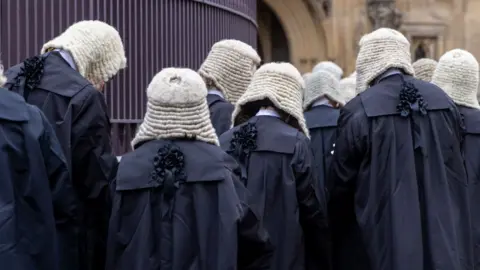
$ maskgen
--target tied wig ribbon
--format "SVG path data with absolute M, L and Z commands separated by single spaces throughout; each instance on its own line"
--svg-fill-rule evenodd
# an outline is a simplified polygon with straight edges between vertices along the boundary
M 38 56 L 35 56 L 28 58 L 23 62 L 23 66 L 15 79 L 15 83 L 14 87 L 19 88 L 20 84 L 21 78 L 25 78 L 25 86 L 24 92 L 19 94 L 22 94 L 26 101 L 30 92 L 34 90 L 39 85 L 44 73 L 44 67 L 45 57 L 42 55 Z
M 405 81 L 402 76 L 402 88 L 400 92 L 399 99 L 400 97 L 400 102 L 397 106 L 397 110 L 402 117 L 408 117 L 412 111 L 419 111 L 422 115 L 426 115 L 428 106 L 421 95 L 418 90 L 411 82 Z
M 180 150 L 180 149 L 172 144 L 167 144 L 158 150 L 154 160 L 154 171 L 151 172 L 150 181 L 157 183 L 162 191 L 164 202 L 168 205 L 166 213 L 162 213 L 162 217 L 167 216 L 171 219 L 175 201 L 175 194 L 180 185 L 186 181 L 186 175 L 184 170 L 185 166 L 184 154 Z
M 228 153 L 237 158 L 241 166 L 241 180 L 245 185 L 247 181 L 248 163 L 248 159 L 252 151 L 256 149 L 257 147 L 256 141 L 257 137 L 257 129 L 255 125 L 256 124 L 248 123 L 233 133 L 233 137 L 231 141 Z

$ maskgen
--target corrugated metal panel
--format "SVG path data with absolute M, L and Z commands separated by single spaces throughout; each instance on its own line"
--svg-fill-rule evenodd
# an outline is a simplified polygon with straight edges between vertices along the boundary
M 86 19 L 98 19 L 114 25 L 119 31 L 124 40 L 128 61 L 128 68 L 108 84 L 106 94 L 114 127 L 115 147 L 119 152 L 127 151 L 127 142 L 131 139 L 135 124 L 140 122 L 144 115 L 146 98 L 145 90 L 152 77 L 161 69 L 169 66 L 198 68 L 208 52 L 212 44 L 219 40 L 227 38 L 239 39 L 256 47 L 257 31 L 255 22 L 256 12 L 256 0 L 66 0 L 1 0 L 0 5 L 1 38 L 0 45 L 1 59 L 6 67 L 18 63 L 28 56 L 38 53 L 43 43 L 57 35 L 74 22 Z

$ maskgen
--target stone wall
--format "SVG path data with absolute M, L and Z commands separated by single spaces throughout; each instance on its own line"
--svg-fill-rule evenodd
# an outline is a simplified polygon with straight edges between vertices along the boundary
M 403 14 L 402 23 L 399 30 L 409 38 L 412 44 L 412 57 L 414 58 L 417 52 L 419 56 L 423 55 L 437 60 L 445 51 L 456 48 L 464 48 L 472 52 L 476 57 L 480 59 L 480 16 L 480 0 L 397 0 L 396 6 Z M 353 71 L 355 66 L 355 54 L 356 46 L 348 46 L 348 41 L 356 45 L 361 36 L 371 30 L 371 24 L 368 20 L 366 5 L 366 0 L 346 0 L 344 1 L 334 1 L 334 7 L 337 11 L 335 16 L 330 19 L 342 25 L 341 32 L 338 36 L 342 36 L 346 38 L 329 39 L 329 43 L 344 47 L 345 53 L 338 53 L 339 63 L 349 72 Z M 355 2 L 352 8 L 344 4 L 351 1 Z
M 358 42 L 362 35 L 371 31 L 372 27 L 369 19 L 366 0 L 262 0 L 274 10 L 284 26 L 290 47 L 291 61 L 303 72 L 309 71 L 316 61 L 325 60 L 333 60 L 345 69 L 346 75 L 354 70 Z M 480 15 L 480 0 L 396 0 L 396 8 L 403 13 L 402 23 L 400 29 L 412 42 L 412 55 L 425 55 L 437 60 L 445 51 L 456 48 L 465 48 L 471 52 L 480 60 Z M 327 15 L 321 8 L 324 1 L 329 1 L 330 9 Z

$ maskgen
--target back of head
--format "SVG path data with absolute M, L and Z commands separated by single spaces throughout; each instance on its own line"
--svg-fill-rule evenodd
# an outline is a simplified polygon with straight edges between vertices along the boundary
M 205 84 L 202 79 L 195 71 L 188 69 L 167 68 L 156 74 L 147 89 L 147 111 L 143 122 L 140 126 L 136 135 L 132 142 L 132 148 L 142 142 L 157 139 L 190 139 L 202 141 L 213 144 L 218 145 L 218 139 L 210 120 L 208 105 L 206 101 L 207 91 Z
M 312 73 L 319 72 L 317 71 L 324 70 L 329 72 L 339 80 L 342 78 L 343 74 L 343 70 L 338 65 L 333 62 L 329 61 L 323 61 L 319 63 L 313 68 Z
M 41 52 L 42 54 L 53 49 L 61 49 L 67 51 L 72 55 L 79 73 L 93 84 L 98 85 L 108 81 L 122 69 L 126 67 L 126 63 L 125 50 L 120 36 L 117 30 L 113 27 L 101 21 L 88 20 L 78 22 L 72 25 L 61 34 L 50 41 L 43 45 Z
M 422 58 L 413 63 L 412 65 L 414 69 L 416 78 L 425 81 L 430 82 L 431 80 L 436 67 L 437 63 L 435 60 L 427 58 Z
M 349 76 L 349 77 L 342 79 L 339 84 L 339 91 L 342 95 L 346 103 L 355 97 L 356 93 L 356 77 Z
M 204 79 L 208 88 L 215 88 L 223 93 L 227 100 L 234 104 L 246 90 L 257 67 L 260 64 L 261 60 L 257 52 L 249 45 L 237 40 L 222 40 L 213 45 L 209 54 L 201 66 L 198 72 Z
M 432 83 L 438 86 L 446 92 L 453 100 L 456 104 L 474 108 L 480 108 L 477 98 L 477 93 L 479 81 L 479 65 L 475 57 L 470 53 L 464 50 L 458 49 L 454 49 L 444 54 L 440 59 L 434 72 L 432 79 Z
M 362 37 L 359 43 L 359 51 L 356 62 L 357 81 L 356 92 L 359 93 L 365 91 L 376 78 L 391 68 L 397 68 L 402 70 L 405 74 L 414 75 L 414 71 L 411 63 L 410 48 L 410 44 L 403 34 L 395 30 L 387 28 L 381 28 Z
M 336 102 L 342 105 L 346 104 L 345 103 L 344 99 L 339 90 L 339 83 L 338 79 L 334 75 L 329 72 L 325 70 L 321 70 L 314 73 L 309 76 L 305 82 L 305 92 L 303 106 L 304 110 L 307 110 L 314 102 L 320 98 L 325 97 L 332 101 Z
M 308 136 L 308 130 L 306 126 L 302 108 L 302 92 L 305 85 L 302 77 L 298 70 L 292 65 L 288 63 L 268 63 L 259 68 L 253 77 L 252 81 L 244 95 L 237 101 L 232 117 L 232 121 L 235 126 L 241 124 L 248 119 L 255 115 L 259 108 L 251 109 L 247 109 L 246 105 L 257 101 L 268 100 L 273 104 L 275 108 L 285 113 L 289 116 L 295 118 L 292 125 Z

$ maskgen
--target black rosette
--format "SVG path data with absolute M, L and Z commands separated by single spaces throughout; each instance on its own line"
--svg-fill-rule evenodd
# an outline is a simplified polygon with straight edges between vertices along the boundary
M 20 70 L 15 79 L 15 82 L 12 90 L 20 88 L 22 78 L 24 78 L 25 86 L 23 92 L 19 93 L 24 96 L 25 100 L 27 100 L 29 92 L 35 89 L 39 85 L 44 73 L 44 64 L 45 58 L 42 56 L 35 56 L 24 60 L 23 65 Z
M 179 148 L 172 144 L 168 144 L 158 150 L 153 162 L 154 164 L 154 170 L 151 174 L 150 182 L 156 182 L 162 190 L 164 200 L 169 205 L 167 214 L 171 217 L 172 212 L 174 205 L 175 194 L 180 185 L 186 181 L 185 164 L 184 155 Z
M 35 56 L 24 60 L 24 65 L 21 70 L 21 74 L 26 77 L 25 78 L 25 87 L 31 90 L 33 90 L 39 85 L 43 75 L 44 69 L 44 62 L 45 58 L 41 56 Z
M 257 137 L 257 129 L 255 124 L 249 123 L 237 129 L 233 134 L 228 153 L 237 158 L 242 165 L 242 180 L 245 184 L 247 179 L 247 174 L 248 158 L 251 152 L 255 150 L 257 147 L 256 141 Z
M 397 110 L 402 117 L 408 117 L 412 111 L 414 107 L 418 107 L 418 111 L 423 115 L 427 115 L 427 104 L 424 100 L 422 96 L 412 83 L 404 81 L 402 85 L 402 89 L 399 96 L 401 102 L 397 106 Z

